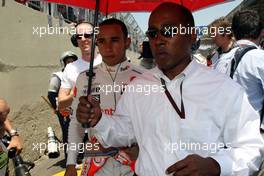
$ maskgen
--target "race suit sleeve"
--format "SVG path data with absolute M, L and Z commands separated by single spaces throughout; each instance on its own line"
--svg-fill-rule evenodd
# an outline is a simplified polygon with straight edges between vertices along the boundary
M 83 129 L 81 125 L 77 120 L 75 115 L 71 117 L 70 126 L 69 124 L 68 141 L 68 146 L 67 155 L 68 153 L 67 161 L 67 165 L 71 165 L 76 164 L 77 160 L 77 157 L 79 152 L 80 144 L 82 144 L 82 140 L 84 135 L 84 127 Z
M 67 161 L 67 165 L 71 165 L 76 164 L 77 158 L 79 152 L 80 144 L 83 144 L 84 129 L 80 123 L 78 121 L 76 117 L 76 109 L 79 102 L 79 97 L 81 96 L 80 91 L 79 91 L 75 97 L 73 99 L 72 108 L 73 112 L 71 116 L 71 120 L 69 125 L 68 140 L 68 149 L 67 153 L 68 153 Z M 78 86 L 80 82 L 78 78 L 77 77 L 76 87 L 77 90 L 80 89 Z M 81 152 L 83 152 L 82 150 Z
M 111 117 L 108 116 L 102 113 L 102 117 L 98 123 L 94 128 L 95 132 L 95 135 L 99 142 L 105 147 L 119 147 L 130 146 L 137 141 L 135 137 L 130 115 L 131 115 L 129 108 L 129 105 L 127 101 L 124 101 L 128 98 L 128 94 L 124 93 L 121 97 L 119 101 L 115 112 L 113 116 Z

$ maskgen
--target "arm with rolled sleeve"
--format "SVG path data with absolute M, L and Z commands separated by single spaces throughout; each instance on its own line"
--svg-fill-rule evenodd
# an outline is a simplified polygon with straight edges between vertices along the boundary
M 96 132 L 95 136 L 101 144 L 105 147 L 117 147 L 130 146 L 134 143 L 136 142 L 134 131 L 130 115 L 132 114 L 129 111 L 129 107 L 134 106 L 128 102 L 130 101 L 129 93 L 124 93 L 118 103 L 117 108 L 113 116 L 112 117 L 102 114 L 102 117 L 98 123 L 94 128 Z
M 70 77 L 69 75 L 71 74 L 70 69 L 71 67 L 68 65 L 67 65 L 64 70 L 62 76 L 61 84 L 61 88 L 68 89 L 72 89 L 73 87 L 72 83 L 71 82 Z
M 225 120 L 225 124 L 223 128 L 223 138 L 227 148 L 220 149 L 215 155 L 211 156 L 214 159 L 220 164 L 221 170 L 221 175 L 225 176 L 235 175 L 233 176 L 242 175 L 250 175 L 258 170 L 263 159 L 263 155 L 264 143 L 259 131 L 259 123 L 260 125 L 259 117 L 257 113 L 252 107 L 249 102 L 245 93 L 241 90 L 230 96 L 234 97 L 234 102 L 232 102 L 227 106 L 230 106 L 227 112 Z
M 61 109 L 67 108 L 71 106 L 73 99 L 73 95 L 71 93 L 72 90 L 74 85 L 72 85 L 72 81 L 71 81 L 69 76 L 70 74 L 70 70 L 68 64 L 65 68 L 65 71 L 64 69 L 61 82 L 61 86 L 59 91 L 58 100 L 58 108 Z

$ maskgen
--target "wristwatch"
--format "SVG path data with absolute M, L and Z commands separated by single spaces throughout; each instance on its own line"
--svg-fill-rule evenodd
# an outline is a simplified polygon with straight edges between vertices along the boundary
M 19 136 L 19 135 L 16 129 L 11 129 L 9 133 L 11 137 L 15 136 Z

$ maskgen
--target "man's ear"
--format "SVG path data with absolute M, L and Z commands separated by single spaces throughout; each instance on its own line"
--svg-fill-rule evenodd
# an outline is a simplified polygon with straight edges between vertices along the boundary
M 127 50 L 130 46 L 131 42 L 131 38 L 129 37 L 128 36 L 125 42 L 125 46 Z

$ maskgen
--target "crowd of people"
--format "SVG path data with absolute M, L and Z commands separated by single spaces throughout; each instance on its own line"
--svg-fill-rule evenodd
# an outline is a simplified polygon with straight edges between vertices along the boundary
M 259 171 L 264 158 L 264 141 L 261 134 L 264 130 L 263 116 L 264 112 L 264 52 L 261 46 L 264 38 L 261 20 L 257 12 L 249 10 L 240 11 L 235 14 L 231 23 L 223 18 L 215 20 L 210 27 L 217 29 L 221 28 L 233 30 L 224 30 L 211 37 L 217 48 L 207 58 L 207 66 L 198 63 L 193 53 L 193 47 L 197 41 L 196 31 L 184 34 L 168 34 L 168 30 L 181 26 L 188 28 L 196 27 L 192 13 L 186 7 L 173 3 L 166 2 L 153 9 L 148 22 L 148 29 L 146 33 L 155 63 L 147 69 L 132 64 L 127 60 L 126 52 L 131 42 L 126 25 L 122 21 L 112 18 L 102 21 L 99 25 L 99 32 L 95 39 L 97 48 L 94 61 L 94 74 L 91 87 L 91 94 L 87 97 L 87 92 L 89 87 L 87 74 L 91 59 L 91 50 L 93 31 L 93 24 L 84 21 L 76 24 L 76 32 L 71 39 L 73 46 L 79 47 L 81 54 L 80 59 L 71 51 L 64 52 L 60 59 L 64 69 L 52 75 L 48 92 L 48 97 L 54 110 L 58 117 L 63 135 L 63 143 L 67 144 L 64 149 L 66 162 L 66 169 L 65 176 L 78 176 L 76 167 L 80 153 L 84 153 L 82 161 L 82 176 L 114 176 L 118 175 L 127 176 L 141 175 L 145 176 L 176 175 L 208 175 L 212 176 L 223 175 L 253 175 Z M 7 115 L 10 111 L 6 102 L 0 98 L 0 115 L 1 131 L 7 131 L 12 138 L 9 148 L 16 147 L 21 153 L 22 147 L 17 131 L 13 129 Z M 0 151 L 6 151 L 0 140 Z M 148 94 L 144 93 L 145 88 L 151 88 Z M 76 147 L 83 143 L 83 148 Z
M 260 17 L 256 11 L 245 10 L 235 14 L 232 20 L 232 24 L 228 23 L 223 20 L 214 22 L 213 25 L 216 24 L 217 27 L 228 27 L 228 26 L 232 28 L 232 33 L 228 34 L 216 35 L 213 40 L 218 47 L 217 51 L 215 55 L 215 62 L 213 67 L 218 71 L 225 74 L 230 77 L 242 86 L 245 90 L 250 103 L 254 109 L 258 112 L 260 116 L 261 124 L 260 128 L 263 132 L 264 128 L 264 125 L 262 121 L 263 117 L 264 107 L 264 61 L 263 59 L 264 55 L 264 51 L 261 47 L 261 42 L 264 37 L 262 33 L 263 28 Z

